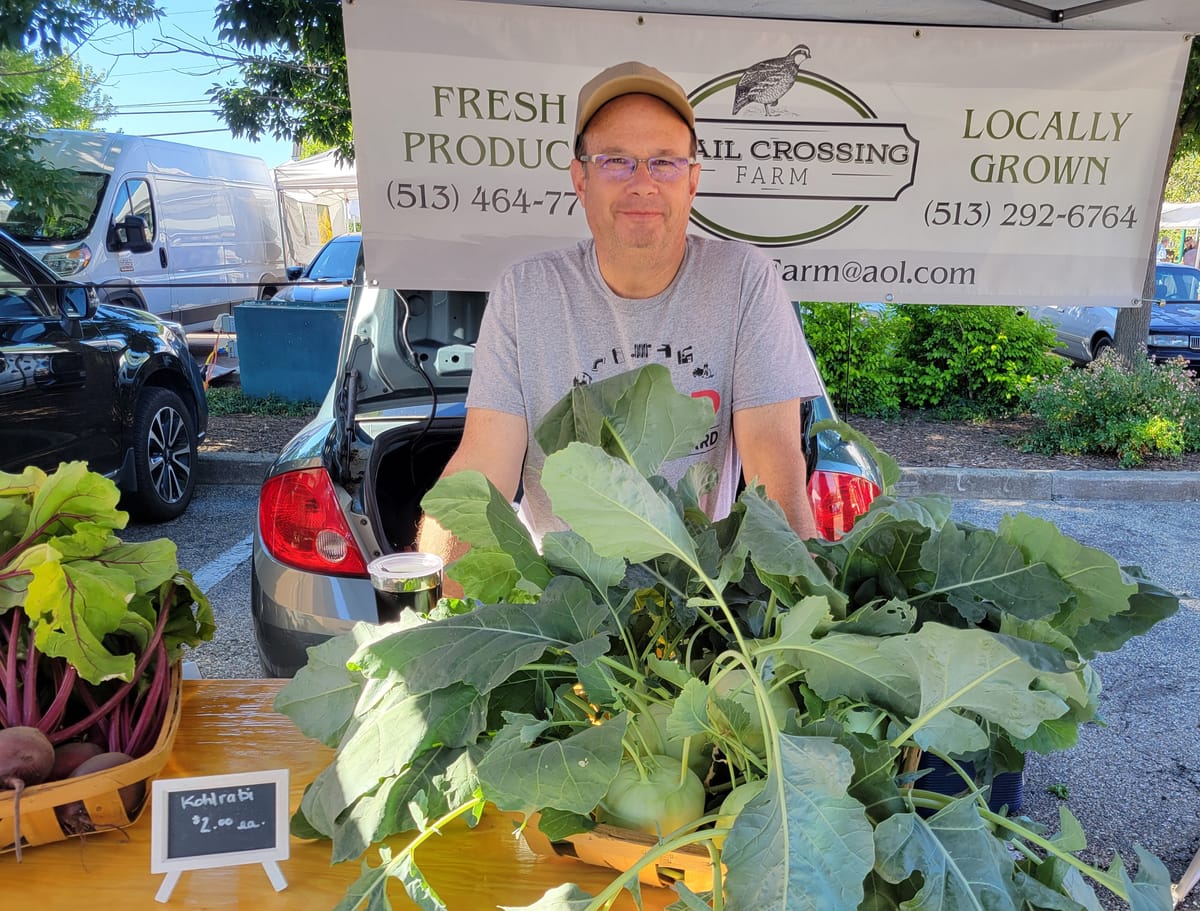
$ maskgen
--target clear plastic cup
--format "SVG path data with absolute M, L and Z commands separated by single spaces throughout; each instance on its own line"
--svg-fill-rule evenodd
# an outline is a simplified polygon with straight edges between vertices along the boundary
M 375 592 L 380 623 L 397 620 L 402 610 L 411 610 L 421 614 L 428 613 L 436 604 L 441 595 L 443 560 L 435 554 L 416 552 L 404 552 L 385 555 L 372 560 L 368 566 L 368 572 Z

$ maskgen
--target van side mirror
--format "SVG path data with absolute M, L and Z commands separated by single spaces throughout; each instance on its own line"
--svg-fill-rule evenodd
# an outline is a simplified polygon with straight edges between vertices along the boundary
M 145 218 L 132 214 L 126 216 L 122 221 L 114 224 L 110 230 L 110 248 L 115 251 L 127 250 L 136 253 L 149 252 L 153 247 L 147 236 L 148 225 Z
M 81 285 L 72 285 L 63 289 L 62 294 L 63 308 L 66 316 L 71 319 L 89 319 L 95 315 L 97 304 L 97 300 L 94 290 Z
M 302 275 L 305 267 L 301 265 L 288 265 L 285 270 L 287 279 L 290 281 L 297 281 Z

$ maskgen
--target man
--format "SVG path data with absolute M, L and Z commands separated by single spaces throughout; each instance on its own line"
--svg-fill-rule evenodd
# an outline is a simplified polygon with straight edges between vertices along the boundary
M 752 246 L 687 235 L 688 218 L 699 180 L 693 110 L 682 88 L 658 70 L 632 61 L 607 69 L 584 86 L 579 95 L 571 179 L 593 238 L 573 247 L 532 257 L 506 270 L 491 295 L 476 349 L 463 438 L 444 473 L 478 469 L 510 500 L 523 485 L 523 512 L 536 536 L 559 526 L 539 479 L 545 456 L 531 434 L 547 411 L 576 384 L 599 380 L 654 361 L 666 365 L 678 390 L 711 400 L 715 426 L 694 454 L 664 465 L 663 474 L 674 483 L 695 460 L 709 461 L 722 479 L 704 506 L 714 518 L 726 515 L 733 501 L 741 467 L 747 479 L 757 479 L 783 508 L 790 524 L 804 539 L 817 536 L 807 491 L 799 401 L 820 394 L 816 370 L 786 291 L 772 262 Z M 417 546 L 452 560 L 466 549 L 427 517 Z
M 1184 238 L 1183 246 L 1184 248 L 1181 260 L 1182 264 L 1194 267 L 1197 265 L 1197 252 L 1195 239 L 1190 235 Z

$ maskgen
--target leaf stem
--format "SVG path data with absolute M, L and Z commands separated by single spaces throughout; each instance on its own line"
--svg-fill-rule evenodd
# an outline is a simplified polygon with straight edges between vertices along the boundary
M 650 849 L 634 864 L 617 877 L 586 905 L 584 911 L 599 911 L 612 903 L 626 887 L 626 883 L 630 883 L 636 880 L 642 868 L 652 865 L 661 857 L 671 853 L 687 845 L 711 840 L 718 836 L 727 836 L 732 829 L 719 827 L 700 830 L 672 836 Z M 719 881 L 718 876 L 719 864 L 714 864 L 714 887 Z M 699 820 L 689 824 L 690 827 L 704 820 Z
M 1129 896 L 1123 885 L 1118 879 L 1064 851 L 1048 839 L 1021 825 L 1011 818 L 993 812 L 984 808 L 979 810 L 980 816 L 988 822 L 1005 829 L 1030 842 L 1076 869 L 1116 895 L 1124 901 L 1129 902 Z M 908 799 L 914 806 L 939 810 L 952 802 L 953 798 L 924 791 L 914 790 L 908 795 Z

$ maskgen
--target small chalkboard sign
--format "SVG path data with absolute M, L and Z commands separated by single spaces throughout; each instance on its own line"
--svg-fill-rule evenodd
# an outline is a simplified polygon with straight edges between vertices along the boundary
M 152 782 L 151 873 L 168 873 L 156 897 L 159 902 L 167 901 L 183 870 L 261 863 L 277 892 L 287 886 L 277 863 L 289 857 L 288 796 L 288 769 L 260 772 L 175 779 L 159 779 Z

